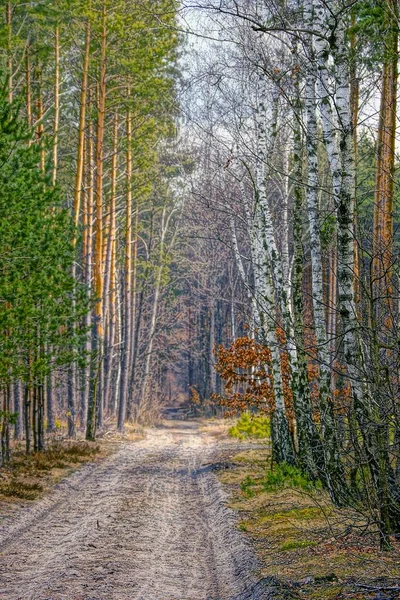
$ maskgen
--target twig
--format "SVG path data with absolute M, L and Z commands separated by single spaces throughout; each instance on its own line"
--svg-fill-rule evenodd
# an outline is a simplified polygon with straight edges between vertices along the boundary
M 356 584 L 355 583 L 356 587 L 361 587 L 361 588 L 373 591 L 387 590 L 388 591 L 400 591 L 400 586 L 390 587 L 392 586 L 371 586 L 363 584 Z

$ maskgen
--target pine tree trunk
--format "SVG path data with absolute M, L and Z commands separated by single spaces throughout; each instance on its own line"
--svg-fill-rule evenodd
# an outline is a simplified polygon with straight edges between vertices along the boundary
M 20 439 L 22 434 L 23 421 L 21 393 L 21 382 L 18 380 L 14 382 L 14 411 L 17 415 L 15 424 L 14 435 L 14 439 Z
M 75 363 L 73 363 L 68 367 L 67 384 L 67 403 L 68 409 L 67 413 L 68 433 L 68 438 L 74 438 L 76 433 L 75 426 L 75 402 L 76 380 L 76 370 Z
M 90 293 L 92 284 L 93 233 L 94 201 L 94 156 L 93 125 L 91 120 L 88 125 L 87 147 L 86 176 L 87 182 L 85 196 L 84 222 L 83 233 L 83 254 L 84 282 L 89 294 Z M 86 361 L 82 376 L 83 381 L 80 422 L 82 428 L 86 430 L 89 401 L 91 386 L 91 363 L 93 359 L 92 354 L 92 333 L 90 329 L 91 323 L 91 315 L 87 311 L 84 321 L 84 326 L 87 331 L 85 345 Z
M 132 411 L 133 397 L 135 386 L 136 368 L 138 348 L 139 339 L 140 315 L 138 315 L 137 306 L 137 260 L 138 252 L 139 220 L 139 197 L 137 194 L 136 198 L 135 215 L 133 236 L 132 247 L 133 245 L 132 270 L 132 288 L 131 311 L 131 361 L 129 367 L 129 390 L 127 396 L 127 413 L 129 417 L 132 417 Z
M 47 377 L 46 394 L 47 430 L 48 433 L 53 433 L 56 429 L 55 425 L 54 404 L 54 376 L 53 371 L 50 371 Z
M 12 3 L 7 1 L 6 6 L 6 14 L 7 36 L 7 63 L 8 85 L 8 99 L 10 103 L 13 101 L 13 66 L 12 43 Z
M 383 67 L 381 99 L 376 168 L 375 200 L 374 205 L 373 262 L 373 284 L 376 309 L 376 320 L 381 328 L 381 336 L 384 341 L 390 333 L 393 325 L 393 285 L 392 278 L 393 266 L 393 222 L 394 200 L 395 159 L 398 64 L 398 31 L 393 24 L 393 31 L 389 32 L 386 48 L 386 56 Z M 398 13 L 397 0 L 388 0 L 388 27 L 391 27 L 391 17 Z M 379 322 L 384 313 L 384 323 Z M 381 296 L 384 302 L 378 301 Z
M 60 96 L 59 92 L 60 82 L 60 30 L 58 25 L 55 30 L 55 61 L 54 66 L 55 70 L 54 85 L 54 113 L 53 136 L 53 163 L 52 182 L 55 186 L 57 179 L 58 160 L 59 132 L 60 108 Z
M 107 321 L 107 335 L 105 341 L 106 346 L 105 351 L 105 387 L 104 396 L 106 407 L 110 409 L 110 396 L 113 380 L 115 331 L 116 315 L 115 297 L 116 276 L 115 272 L 116 264 L 115 250 L 116 244 L 116 206 L 117 184 L 118 162 L 118 114 L 114 113 L 113 136 L 113 149 L 111 169 L 111 190 L 109 212 L 109 229 L 105 262 L 105 284 L 104 297 L 105 313 Z
M 126 187 L 127 191 L 126 196 L 125 219 L 125 278 L 124 282 L 123 343 L 121 366 L 121 377 L 119 399 L 118 422 L 118 429 L 123 432 L 126 415 L 129 374 L 129 369 L 131 357 L 131 353 L 132 333 L 131 329 L 132 319 L 131 311 L 132 307 L 132 121 L 129 109 L 126 120 L 127 148 L 126 163 Z
M 98 88 L 98 106 L 97 129 L 96 158 L 96 188 L 95 241 L 94 271 L 95 291 L 97 299 L 95 309 L 95 324 L 96 336 L 100 340 L 103 334 L 102 320 L 103 316 L 103 267 L 102 263 L 103 251 L 103 183 L 104 155 L 105 116 L 106 104 L 106 44 L 107 40 L 106 17 L 106 8 L 103 4 L 102 21 L 101 49 L 100 80 Z
M 31 389 L 29 384 L 25 382 L 24 393 L 24 422 L 25 438 L 25 442 L 26 454 L 29 454 L 31 450 Z
M 96 363 L 93 367 L 92 387 L 89 400 L 86 434 L 87 439 L 95 439 L 99 407 L 102 401 L 101 376 L 102 370 L 101 365 L 103 358 L 103 276 L 103 188 L 104 153 L 105 118 L 106 102 L 106 56 L 107 34 L 107 16 L 105 4 L 103 4 L 102 15 L 100 74 L 98 89 L 96 156 L 95 221 L 94 277 L 94 288 L 96 300 L 93 316 L 92 350 Z
M 372 347 L 373 358 L 376 369 L 374 376 L 374 399 L 379 401 L 374 410 L 375 453 L 378 469 L 375 477 L 380 512 L 381 548 L 390 546 L 388 535 L 400 527 L 400 510 L 396 501 L 399 492 L 395 488 L 390 456 L 389 437 L 389 422 L 397 416 L 393 414 L 393 407 L 389 397 L 391 384 L 389 374 L 393 364 L 393 351 L 384 347 L 391 344 L 393 340 L 394 308 L 393 269 L 393 234 L 394 188 L 396 158 L 395 149 L 396 145 L 398 60 L 398 22 L 399 12 L 397 0 L 389 0 L 386 4 L 386 22 L 388 31 L 385 43 L 385 54 L 382 77 L 382 86 L 376 167 L 372 269 L 373 309 L 373 323 L 374 333 Z
M 43 121 L 44 117 L 43 98 L 42 70 L 40 62 L 38 61 L 35 68 L 35 77 L 37 86 L 36 109 L 36 118 L 37 122 L 36 129 L 36 140 L 40 147 L 40 166 L 42 173 L 45 173 L 45 149 L 43 141 L 44 131 L 44 125 Z
M 87 108 L 87 99 L 88 77 L 90 54 L 90 38 L 91 34 L 89 20 L 86 25 L 85 42 L 85 51 L 83 64 L 80 103 L 80 111 L 78 133 L 78 139 L 77 160 L 75 184 L 74 197 L 74 215 L 75 227 L 77 228 L 79 223 L 82 189 L 84 169 L 85 145 L 86 112 Z
M 30 47 L 28 42 L 25 53 L 25 74 L 26 82 L 25 87 L 26 103 L 27 123 L 29 128 L 33 127 L 32 126 L 32 109 L 31 86 L 31 75 L 30 52 Z
M 10 388 L 9 384 L 5 384 L 4 388 L 2 392 L 3 398 L 3 407 L 2 405 L 3 413 L 0 422 L 0 466 L 5 465 L 10 461 L 10 425 L 9 421 L 10 405 Z

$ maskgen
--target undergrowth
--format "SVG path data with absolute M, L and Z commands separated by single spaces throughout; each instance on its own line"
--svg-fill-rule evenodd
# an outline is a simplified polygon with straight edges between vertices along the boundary
M 270 427 L 270 421 L 269 417 L 261 415 L 254 415 L 249 412 L 244 412 L 239 419 L 237 423 L 228 430 L 229 436 L 242 440 L 248 438 L 265 439 L 269 439 L 271 434 Z
M 245 450 L 233 458 L 237 468 L 219 472 L 220 481 L 227 486 L 231 495 L 230 507 L 237 511 L 240 517 L 239 528 L 251 541 L 257 552 L 262 569 L 262 575 L 284 581 L 290 586 L 305 600 L 342 599 L 362 600 L 382 598 L 394 600 L 399 595 L 379 593 L 383 589 L 399 591 L 399 580 L 400 542 L 394 539 L 392 551 L 377 552 L 377 536 L 362 515 L 350 509 L 339 509 L 333 506 L 321 483 L 308 480 L 299 470 L 284 464 L 275 465 L 271 471 L 271 454 L 266 446 L 262 448 Z M 360 589 L 358 584 L 365 584 L 366 590 Z
M 64 468 L 70 465 L 86 461 L 88 457 L 91 457 L 99 453 L 100 449 L 99 445 L 92 445 L 86 442 L 75 442 L 66 444 L 58 441 L 50 444 L 46 450 L 28 455 L 21 452 L 15 454 L 11 463 L 10 468 L 13 472 L 28 473 L 33 473 L 43 471 L 50 471 L 55 468 Z
M 29 483 L 13 478 L 8 482 L 0 483 L 0 494 L 6 497 L 14 497 L 20 499 L 33 500 L 37 498 L 43 490 L 43 486 L 37 483 Z
M 274 466 L 272 470 L 267 470 L 261 478 L 254 478 L 249 475 L 242 481 L 241 486 L 242 491 L 247 497 L 251 497 L 255 495 L 256 491 L 275 492 L 287 488 L 300 489 L 298 490 L 310 491 L 318 489 L 322 489 L 322 484 L 318 481 L 312 481 L 299 469 L 285 463 L 281 463 Z
M 22 450 L 16 450 L 8 467 L 1 470 L 0 485 L 0 496 L 29 500 L 35 500 L 44 490 L 43 479 L 47 484 L 55 481 L 59 475 L 60 471 L 88 461 L 100 452 L 100 446 L 86 442 L 69 442 L 53 441 L 48 446 L 47 450 L 26 455 Z

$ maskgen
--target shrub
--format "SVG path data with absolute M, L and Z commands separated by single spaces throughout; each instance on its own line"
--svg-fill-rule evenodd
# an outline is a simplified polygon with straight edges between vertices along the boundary
M 43 490 L 43 487 L 39 484 L 35 483 L 31 484 L 14 479 L 9 482 L 0 485 L 0 494 L 7 497 L 16 497 L 20 499 L 33 500 L 37 498 Z
M 237 423 L 228 430 L 229 436 L 242 440 L 247 438 L 266 439 L 270 439 L 270 419 L 268 416 L 258 415 L 253 415 L 249 412 L 244 412 L 241 416 Z
M 285 488 L 294 488 L 306 490 L 319 489 L 323 486 L 319 481 L 313 482 L 299 469 L 285 463 L 281 463 L 274 466 L 275 467 L 267 472 L 261 483 L 262 487 L 266 491 L 274 491 Z
M 244 495 L 249 498 L 253 497 L 256 493 L 256 489 L 268 492 L 275 492 L 286 488 L 301 489 L 306 491 L 310 491 L 318 489 L 322 489 L 322 485 L 320 481 L 312 481 L 297 468 L 286 464 L 285 462 L 274 466 L 274 468 L 267 471 L 264 477 L 255 479 L 248 475 L 241 483 L 241 489 Z

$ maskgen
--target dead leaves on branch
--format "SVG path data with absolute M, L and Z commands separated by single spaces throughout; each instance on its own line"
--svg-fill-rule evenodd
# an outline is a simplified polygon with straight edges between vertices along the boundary
M 214 394 L 212 398 L 220 403 L 226 410 L 226 416 L 231 417 L 248 410 L 252 410 L 270 415 L 275 410 L 275 401 L 273 383 L 272 354 L 270 348 L 247 336 L 243 336 L 235 340 L 227 349 L 221 345 L 215 350 L 217 361 L 215 369 L 225 384 L 224 394 Z M 280 362 L 286 411 L 289 422 L 293 426 L 294 415 L 293 404 L 292 379 L 289 354 L 287 350 L 286 336 L 282 328 L 278 327 L 276 331 L 278 342 L 280 346 Z M 342 413 L 348 408 L 350 397 L 350 388 L 344 377 L 340 377 L 343 371 L 337 363 L 334 368 L 337 372 L 333 395 L 335 413 Z M 314 410 L 314 419 L 319 422 L 318 402 L 319 398 L 319 365 L 313 357 L 315 353 L 308 351 L 307 373 Z

